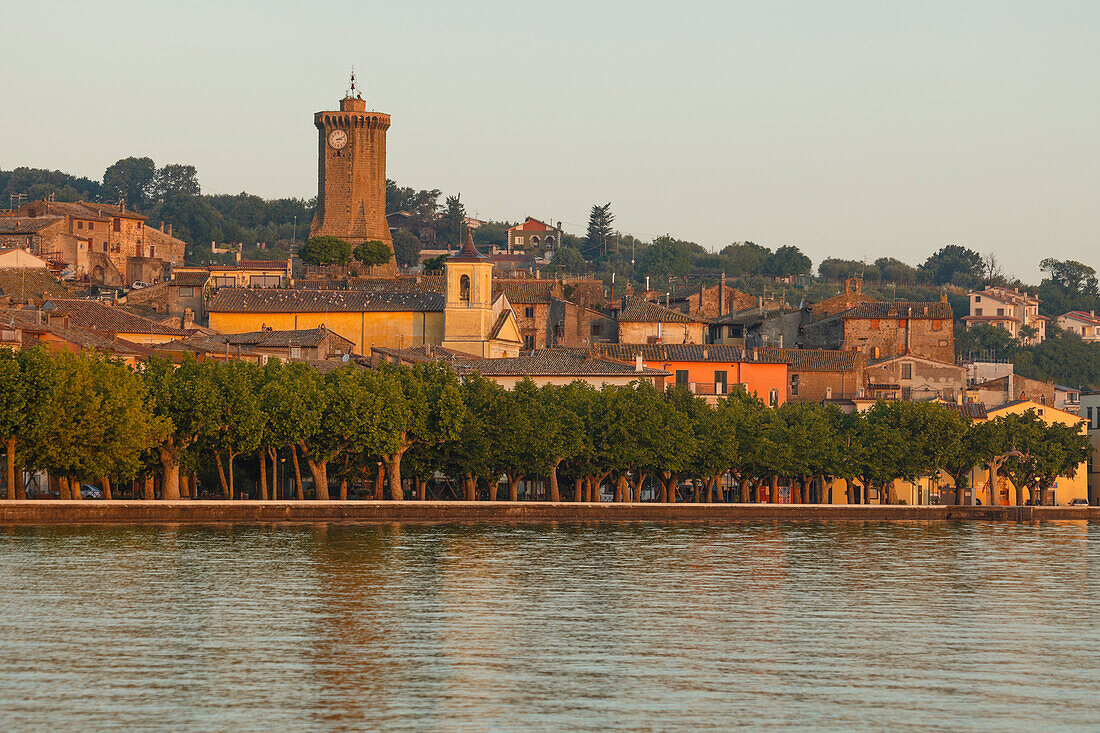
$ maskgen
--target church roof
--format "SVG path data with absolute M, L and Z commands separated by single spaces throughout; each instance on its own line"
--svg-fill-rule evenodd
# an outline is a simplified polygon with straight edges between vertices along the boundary
M 487 257 L 479 252 L 473 244 L 472 236 L 468 231 L 465 245 L 456 253 L 447 259 L 454 262 L 469 261 L 477 262 L 488 261 Z
M 293 312 L 443 312 L 445 299 L 442 294 L 430 292 L 385 292 L 329 290 L 222 288 L 213 295 L 207 308 L 208 312 L 253 312 L 258 313 Z

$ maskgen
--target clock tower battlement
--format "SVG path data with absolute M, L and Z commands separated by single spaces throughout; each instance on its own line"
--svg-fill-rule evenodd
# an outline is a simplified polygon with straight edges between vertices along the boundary
M 313 122 L 318 131 L 318 195 L 316 212 L 310 228 L 310 236 L 335 236 L 354 245 L 371 240 L 383 241 L 392 250 L 392 239 L 386 218 L 385 204 L 386 190 L 386 134 L 390 124 L 390 115 L 367 110 L 365 102 L 355 89 L 353 75 L 351 88 L 339 105 L 340 110 L 316 112 Z M 389 263 L 371 268 L 372 276 L 396 276 L 396 264 L 392 259 Z

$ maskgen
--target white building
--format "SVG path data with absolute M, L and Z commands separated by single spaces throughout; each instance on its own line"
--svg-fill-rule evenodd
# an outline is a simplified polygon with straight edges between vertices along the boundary
M 1014 338 L 1020 338 L 1021 331 L 1025 326 L 1035 330 L 1035 334 L 1023 341 L 1033 345 L 1044 340 L 1046 336 L 1046 324 L 1049 319 L 1038 312 L 1040 302 L 1038 298 L 1012 288 L 990 287 L 983 290 L 968 293 L 970 305 L 970 315 L 962 319 L 968 327 L 978 324 L 984 324 L 1005 329 Z
M 1094 311 L 1070 311 L 1057 318 L 1056 323 L 1058 327 L 1065 331 L 1076 334 L 1086 341 L 1100 341 L 1100 318 L 1095 315 Z

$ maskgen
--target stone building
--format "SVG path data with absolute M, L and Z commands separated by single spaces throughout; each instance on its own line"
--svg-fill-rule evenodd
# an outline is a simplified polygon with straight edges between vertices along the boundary
M 242 346 L 266 356 L 277 357 L 284 360 L 297 359 L 320 361 L 352 354 L 355 344 L 350 340 L 330 331 L 323 325 L 316 328 L 296 330 L 276 330 L 269 328 L 255 332 L 227 335 L 222 337 L 230 347 Z
M 984 404 L 991 409 L 1014 401 L 1029 400 L 1042 405 L 1054 406 L 1056 402 L 1056 388 L 1053 382 L 1036 380 L 1011 373 L 1005 376 L 972 385 L 967 390 L 968 398 Z
M 880 359 L 893 355 L 912 354 L 945 363 L 954 363 L 953 316 L 950 305 L 944 300 L 933 302 L 867 302 L 832 316 L 816 321 L 802 328 L 802 347 L 859 351 L 870 359 Z
M 908 354 L 869 361 L 865 371 L 865 395 L 867 399 L 909 400 L 924 401 L 935 398 L 953 402 L 961 398 L 966 389 L 966 368 Z
M 847 278 L 845 282 L 844 292 L 835 296 L 808 306 L 815 318 L 819 319 L 830 316 L 849 310 L 865 303 L 879 302 L 862 292 L 862 278 Z
M 562 297 L 562 288 L 559 282 L 552 280 L 522 280 L 498 279 L 493 282 L 493 294 L 505 293 L 515 313 L 525 352 L 552 345 L 550 322 L 551 298 Z
M 863 397 L 863 372 L 865 358 L 853 351 L 793 349 L 789 348 L 763 347 L 756 350 L 761 358 L 780 361 L 787 365 L 786 401 L 795 402 L 823 402 L 846 403 Z
M 386 137 L 390 122 L 390 115 L 366 110 L 366 103 L 356 89 L 353 73 L 350 90 L 339 104 L 339 110 L 317 112 L 313 119 L 318 132 L 318 194 L 316 212 L 310 228 L 310 236 L 335 236 L 354 245 L 367 241 L 382 241 L 393 252 L 392 238 L 386 216 Z M 396 261 L 391 257 L 390 262 L 371 268 L 371 275 L 386 276 L 397 274 Z
M 621 299 L 621 306 L 614 314 L 617 321 L 619 342 L 631 344 L 687 343 L 704 344 L 707 325 L 705 321 L 675 310 L 632 296 Z
M 551 297 L 549 309 L 549 337 L 548 347 L 584 347 L 595 346 L 602 343 L 614 343 L 618 341 L 618 322 L 608 314 L 561 298 Z
M 28 247 L 33 253 L 52 263 L 71 269 L 76 277 L 111 286 L 128 286 L 138 281 L 155 282 L 165 279 L 172 268 L 183 263 L 186 243 L 171 236 L 170 225 L 165 232 L 149 226 L 146 217 L 126 207 L 123 202 L 118 205 L 86 202 L 60 202 L 41 200 L 25 204 L 15 211 L 13 217 L 0 217 L 0 245 L 9 244 Z
M 43 303 L 41 310 L 51 318 L 65 318 L 66 325 L 76 328 L 106 333 L 133 343 L 146 345 L 163 343 L 187 338 L 188 332 L 130 312 L 123 307 L 94 300 L 66 298 L 52 298 Z
M 701 283 L 696 286 L 687 286 L 679 288 L 670 295 L 669 307 L 701 319 L 713 319 L 762 305 L 758 298 L 754 297 L 725 284 L 724 274 L 719 283 L 708 285 Z

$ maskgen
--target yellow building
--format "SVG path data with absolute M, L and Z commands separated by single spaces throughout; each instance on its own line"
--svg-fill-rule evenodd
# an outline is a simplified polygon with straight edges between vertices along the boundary
M 466 246 L 446 262 L 446 291 L 442 294 L 434 292 L 412 292 L 319 290 L 223 287 L 216 290 L 207 307 L 210 329 L 226 334 L 247 333 L 271 328 L 277 330 L 297 330 L 323 327 L 355 343 L 355 353 L 367 354 L 373 346 L 400 349 L 424 345 L 443 346 L 478 356 L 493 357 L 517 356 L 522 344 L 516 317 L 504 294 L 492 299 L 491 276 L 493 265 L 479 255 L 469 239 Z

